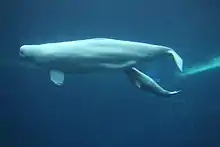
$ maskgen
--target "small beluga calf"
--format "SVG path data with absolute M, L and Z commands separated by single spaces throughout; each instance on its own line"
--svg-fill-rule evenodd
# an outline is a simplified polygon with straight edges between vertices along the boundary
M 24 45 L 20 47 L 20 57 L 22 61 L 30 63 L 46 70 L 49 72 L 51 81 L 55 84 L 60 86 L 64 83 L 65 79 L 65 74 L 86 74 L 94 72 L 103 71 L 111 71 L 116 70 L 123 72 L 127 75 L 134 85 L 141 89 L 155 94 L 159 96 L 168 96 L 173 95 L 179 93 L 179 91 L 175 91 L 171 92 L 164 89 L 151 78 L 145 74 L 135 68 L 136 65 L 146 62 L 150 62 L 154 60 L 159 57 L 166 56 L 172 56 L 179 70 L 182 71 L 183 67 L 183 61 L 179 55 L 172 49 L 168 47 L 163 46 L 144 43 L 120 40 L 103 38 L 95 38 L 93 39 L 89 39 L 72 41 L 52 43 L 48 43 L 36 45 Z
M 144 91 L 147 91 L 156 95 L 165 97 L 169 97 L 173 95 L 177 94 L 182 90 L 174 91 L 169 91 L 165 89 L 162 87 L 157 83 L 149 76 L 138 70 L 137 68 L 133 67 L 128 69 L 124 71 L 127 75 L 132 84 L 138 88 Z

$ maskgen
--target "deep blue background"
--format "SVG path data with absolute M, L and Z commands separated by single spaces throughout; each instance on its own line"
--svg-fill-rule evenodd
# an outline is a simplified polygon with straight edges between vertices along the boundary
M 6 60 L 14 62 L 18 56 L 19 47 L 23 44 L 32 44 L 90 38 L 95 37 L 104 37 L 160 44 L 172 47 L 184 58 L 185 67 L 211 59 L 214 56 L 220 55 L 219 41 L 220 37 L 220 1 L 216 0 L 134 0 L 57 0 L 19 0 L 15 1 L 9 0 L 0 3 L 0 34 L 1 56 L 0 78 L 1 82 L 0 97 L 0 147 L 7 147 L 95 147 L 178 147 L 215 147 L 220 146 L 220 88 L 219 77 L 220 73 L 218 69 L 192 76 L 185 79 L 174 77 L 173 73 L 178 71 L 172 62 L 142 69 L 151 72 L 153 76 L 161 78 L 161 82 L 170 89 L 179 88 L 184 89 L 180 95 L 167 99 L 152 96 L 133 87 L 122 73 L 104 74 L 97 73 L 93 75 L 66 77 L 66 83 L 61 87 L 56 87 L 50 80 L 47 72 L 4 63 Z

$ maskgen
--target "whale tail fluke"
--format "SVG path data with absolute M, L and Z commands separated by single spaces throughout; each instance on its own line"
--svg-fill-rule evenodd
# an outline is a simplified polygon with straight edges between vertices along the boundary
M 182 73 L 183 69 L 183 61 L 181 57 L 172 49 L 168 50 L 168 54 L 169 52 L 173 57 L 176 64 L 178 68 Z
M 173 91 L 169 91 L 166 90 L 165 94 L 164 92 L 164 97 L 169 97 L 179 94 L 182 90 Z
M 169 92 L 169 95 L 175 95 L 181 92 L 183 90 L 177 90 L 179 91 L 175 91 Z

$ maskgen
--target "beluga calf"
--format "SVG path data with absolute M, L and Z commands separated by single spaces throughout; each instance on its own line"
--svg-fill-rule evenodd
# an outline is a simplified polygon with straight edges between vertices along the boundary
M 86 74 L 94 72 L 103 71 L 110 71 L 117 70 L 125 73 L 128 77 L 134 81 L 135 85 L 140 88 L 145 85 L 145 90 L 150 89 L 149 92 L 156 91 L 155 94 L 163 96 L 160 92 L 165 92 L 157 89 L 157 87 L 150 77 L 150 80 L 147 75 L 140 78 L 140 71 L 135 68 L 136 65 L 146 62 L 150 62 L 154 60 L 158 57 L 169 56 L 173 58 L 179 70 L 182 71 L 183 67 L 183 61 L 179 55 L 172 49 L 168 47 L 164 46 L 144 43 L 112 39 L 104 38 L 94 38 L 90 39 L 72 41 L 52 43 L 48 43 L 35 45 L 22 45 L 20 48 L 20 57 L 22 61 L 27 62 L 44 69 L 49 72 L 51 81 L 56 85 L 60 86 L 64 83 L 65 79 L 65 74 Z M 169 93 L 172 95 L 179 92 L 178 91 Z M 167 92 L 166 96 L 169 95 Z
M 170 97 L 170 96 L 178 94 L 182 90 L 174 91 L 169 91 L 165 89 L 161 86 L 154 80 L 149 76 L 138 70 L 137 68 L 133 67 L 126 70 L 125 71 L 129 79 L 133 85 L 142 90 L 145 91 L 149 92 L 158 96 L 166 97 Z

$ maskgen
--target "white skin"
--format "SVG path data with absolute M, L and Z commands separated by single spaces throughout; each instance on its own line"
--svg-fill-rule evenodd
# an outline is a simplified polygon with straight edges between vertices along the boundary
M 25 45 L 21 46 L 20 51 L 20 55 L 21 59 L 27 62 L 47 70 L 54 70 L 59 71 L 66 74 L 89 73 L 96 71 L 110 71 L 118 69 L 118 70 L 127 71 L 136 65 L 145 62 L 149 62 L 163 55 L 173 55 L 174 58 L 180 70 L 182 70 L 182 59 L 170 48 L 163 46 L 149 44 L 136 42 L 116 40 L 114 39 L 96 38 L 94 39 L 80 40 L 74 41 L 54 43 L 50 43 L 37 45 Z M 126 73 L 132 80 L 136 80 L 142 84 L 142 89 L 146 90 L 150 90 L 159 95 L 165 95 L 170 92 L 164 90 L 155 82 L 147 76 L 141 76 L 141 79 L 139 74 L 133 74 L 134 70 L 131 74 L 127 72 Z M 61 85 L 62 83 L 56 83 Z M 60 76 L 60 74 L 57 75 Z
M 20 53 L 22 58 L 26 58 L 30 62 L 37 65 L 41 66 L 50 70 L 53 69 L 59 70 L 65 73 L 72 73 L 70 74 L 79 73 L 87 73 L 98 70 L 109 69 L 124 69 L 132 67 L 137 64 L 151 60 L 162 54 L 167 54 L 167 52 L 170 48 L 162 46 L 134 42 L 109 39 L 102 38 L 98 39 L 92 39 L 82 40 L 67 42 L 56 43 L 52 43 L 37 45 L 23 45 L 20 49 Z

